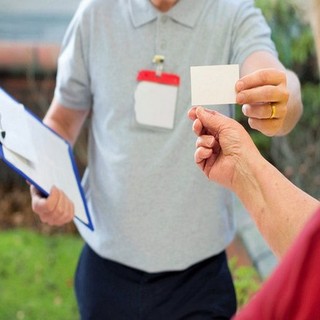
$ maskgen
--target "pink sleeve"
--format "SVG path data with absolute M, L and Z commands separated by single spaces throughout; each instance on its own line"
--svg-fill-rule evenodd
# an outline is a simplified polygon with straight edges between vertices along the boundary
M 276 269 L 264 284 L 261 289 L 250 301 L 232 320 L 250 320 L 254 319 L 265 320 L 277 320 L 288 319 L 292 320 L 315 319 L 320 319 L 320 210 L 319 208 L 313 217 L 312 217 Z

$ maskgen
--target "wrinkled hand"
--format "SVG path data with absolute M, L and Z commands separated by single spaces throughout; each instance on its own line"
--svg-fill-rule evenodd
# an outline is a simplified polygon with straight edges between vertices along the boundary
M 71 222 L 74 216 L 74 205 L 64 193 L 56 187 L 52 187 L 50 194 L 47 198 L 42 197 L 37 189 L 32 185 L 30 185 L 30 190 L 32 202 L 32 209 L 39 217 L 42 222 L 54 226 L 60 226 L 67 223 Z
M 250 157 L 254 159 L 254 157 L 260 155 L 258 150 L 254 144 L 251 138 L 244 128 L 238 122 L 219 113 L 214 111 L 207 110 L 201 107 L 194 107 L 189 110 L 188 115 L 193 122 L 193 130 L 198 137 L 196 144 L 196 150 L 193 158 L 199 167 L 209 179 L 218 183 L 232 190 L 235 177 L 242 171 Z
M 276 135 L 282 128 L 287 112 L 287 105 L 289 97 L 289 93 L 287 89 L 287 80 L 285 72 L 274 69 L 263 69 L 245 76 L 236 82 L 236 90 L 237 94 L 236 98 L 236 102 L 243 105 L 242 110 L 243 114 L 249 118 L 248 122 L 251 128 L 258 130 L 268 136 Z

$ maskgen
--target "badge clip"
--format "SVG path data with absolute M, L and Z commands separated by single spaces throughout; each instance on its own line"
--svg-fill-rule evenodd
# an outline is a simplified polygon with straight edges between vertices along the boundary
M 156 65 L 156 75 L 157 77 L 161 77 L 163 70 L 165 58 L 163 55 L 155 55 L 153 58 L 152 62 Z

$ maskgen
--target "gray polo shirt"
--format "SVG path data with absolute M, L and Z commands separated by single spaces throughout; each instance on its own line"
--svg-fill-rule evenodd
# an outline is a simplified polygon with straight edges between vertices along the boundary
M 207 179 L 194 163 L 195 137 L 191 129 L 192 125 L 186 114 L 190 106 L 190 66 L 197 65 L 228 64 L 241 63 L 254 51 L 263 50 L 274 52 L 274 46 L 270 39 L 270 31 L 259 10 L 255 9 L 251 0 L 181 0 L 166 14 L 159 13 L 148 0 L 85 0 L 81 4 L 65 36 L 60 58 L 55 95 L 59 102 L 70 108 L 91 110 L 89 135 L 88 170 L 83 182 L 95 229 L 93 233 L 77 221 L 80 233 L 88 244 L 101 256 L 150 273 L 169 270 L 180 270 L 224 250 L 234 237 L 234 228 L 231 193 Z M 173 130 L 166 130 L 139 126 L 135 120 L 134 95 L 137 84 L 136 77 L 139 70 L 154 68 L 152 61 L 155 54 L 165 55 L 164 71 L 180 75 L 180 82 Z M 214 106 L 218 111 L 231 116 L 232 106 Z

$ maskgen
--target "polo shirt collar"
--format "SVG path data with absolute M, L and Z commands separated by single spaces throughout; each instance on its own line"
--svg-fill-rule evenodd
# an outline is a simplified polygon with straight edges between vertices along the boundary
M 207 0 L 179 0 L 175 6 L 170 10 L 164 14 L 177 22 L 190 28 L 193 28 L 196 24 L 201 14 L 204 9 L 205 4 Z M 129 0 L 129 9 L 132 21 L 135 27 L 139 27 L 156 19 L 160 13 L 152 4 L 149 0 Z

